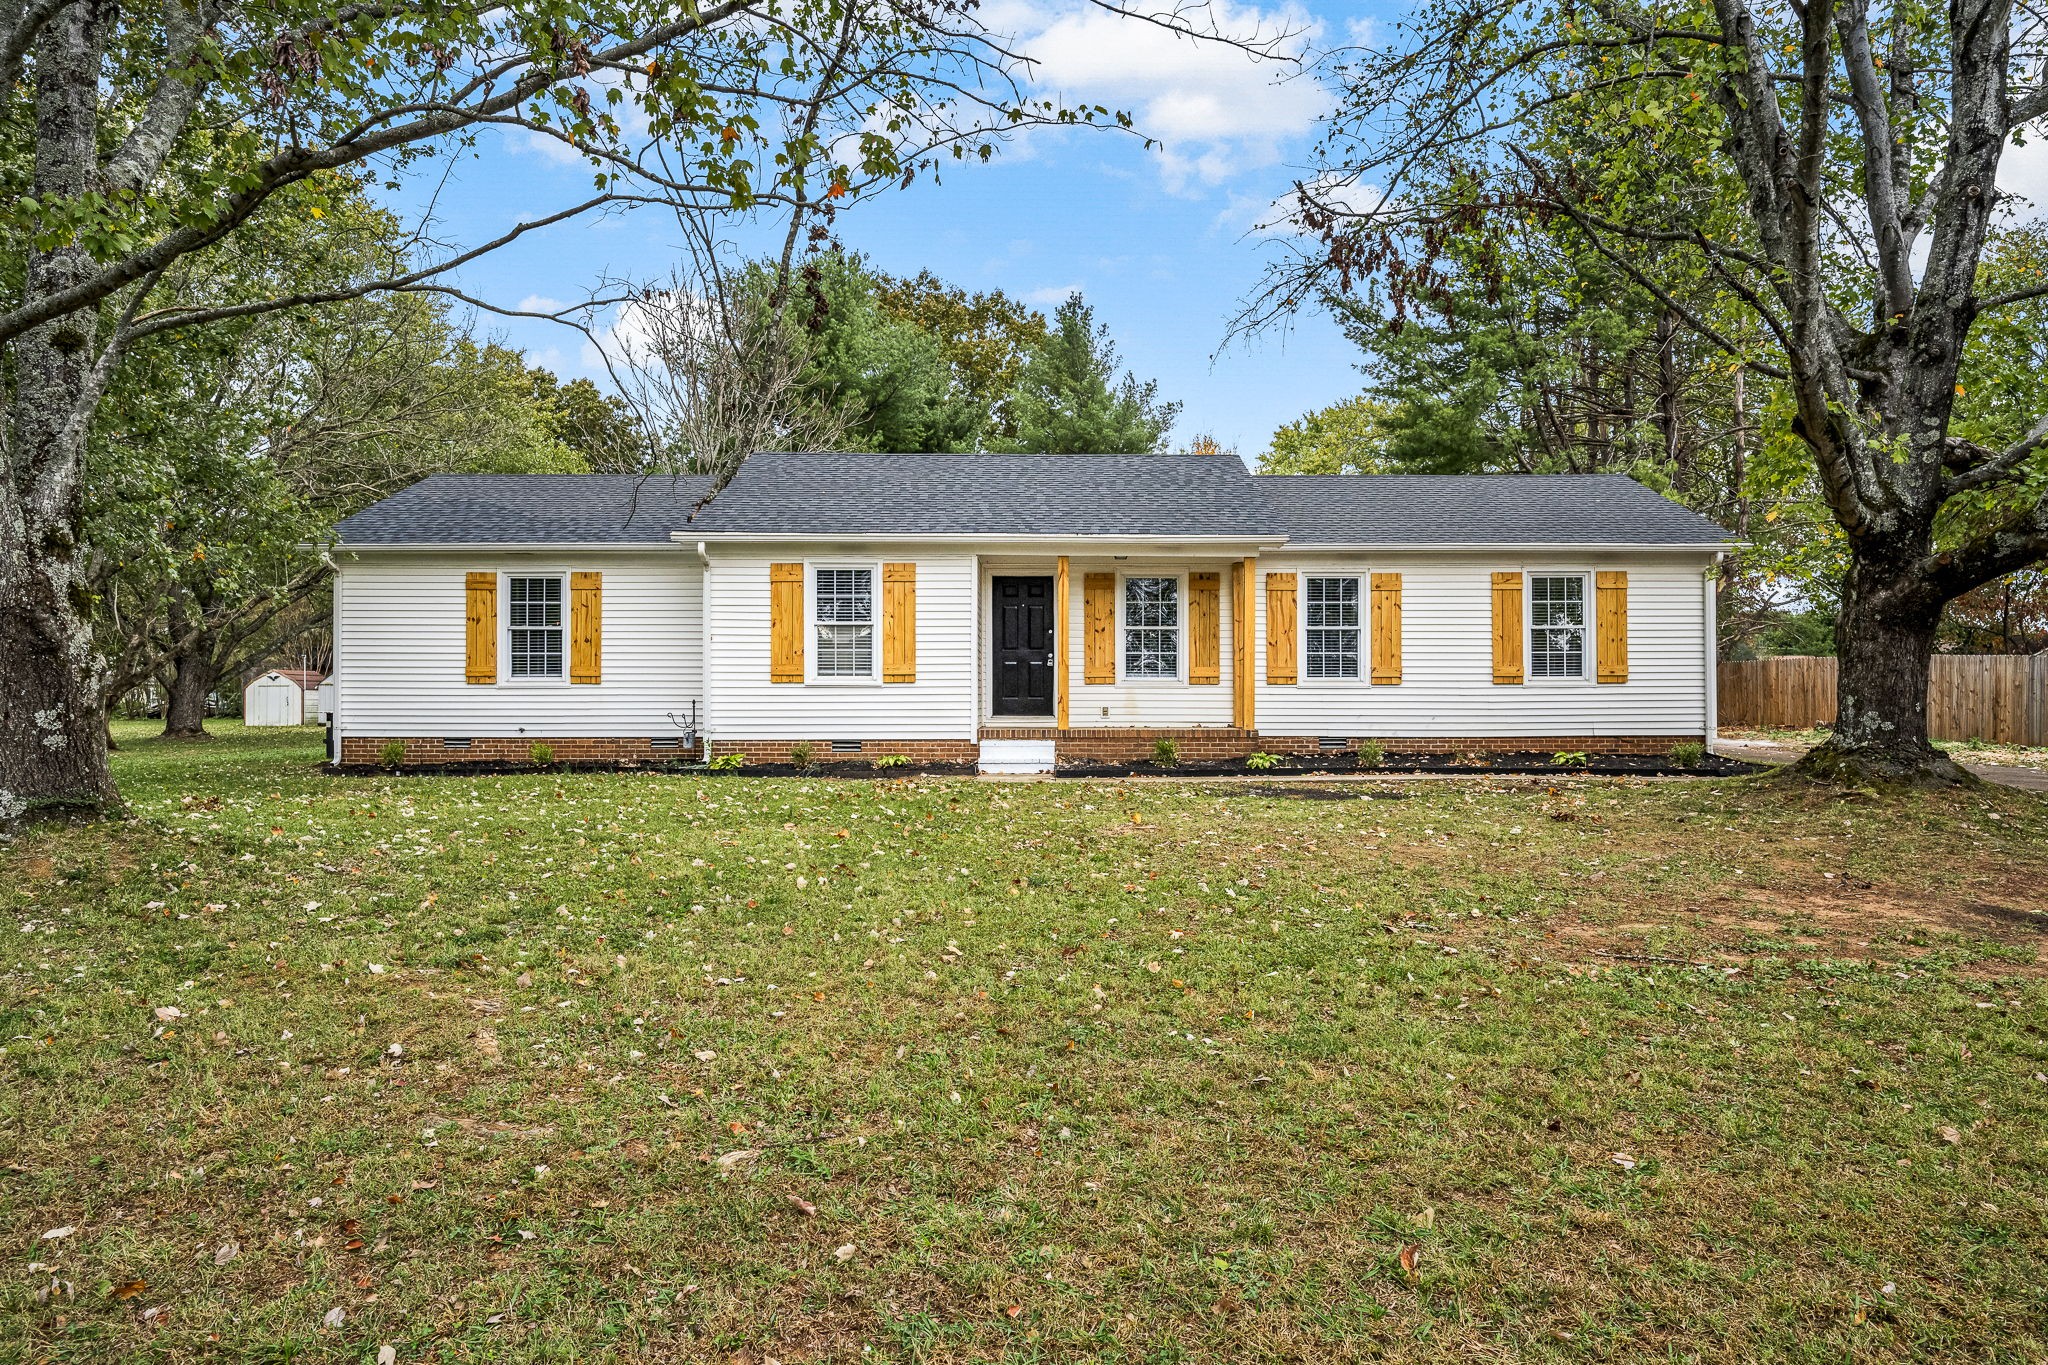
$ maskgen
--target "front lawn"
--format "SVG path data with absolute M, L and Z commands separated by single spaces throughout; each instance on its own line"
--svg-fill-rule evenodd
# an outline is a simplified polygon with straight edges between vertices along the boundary
M 117 765 L 133 821 L 36 833 L 0 853 L 8 942 L 0 958 L 0 1361 L 79 1361 L 426 1361 L 2042 1360 L 2048 1337 L 2048 992 L 2038 951 L 2048 924 L 2048 800 L 2005 790 L 1889 801 L 1770 783 L 1491 779 L 1354 786 L 1373 800 L 1298 800 L 1284 784 L 880 782 L 624 775 L 343 779 L 317 773 L 318 734 L 222 728 L 211 744 L 169 744 L 126 726 Z

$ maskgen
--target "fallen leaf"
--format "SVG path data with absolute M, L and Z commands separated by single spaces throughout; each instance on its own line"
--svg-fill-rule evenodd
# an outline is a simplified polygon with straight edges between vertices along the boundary
M 1421 1248 L 1418 1243 L 1409 1243 L 1403 1247 L 1399 1255 L 1399 1262 L 1404 1272 L 1411 1280 L 1418 1277 L 1417 1270 Z
M 239 1244 L 233 1241 L 227 1241 L 220 1245 L 214 1253 L 214 1263 L 218 1266 L 226 1265 L 238 1257 L 241 1251 Z
M 146 1280 L 136 1279 L 115 1285 L 112 1290 L 112 1297 L 118 1301 L 123 1301 L 134 1298 L 147 1290 Z
M 1938 1134 L 1943 1141 L 1952 1144 L 1959 1144 L 1961 1140 L 1961 1133 L 1954 1127 L 1945 1125 L 1938 1129 Z
M 1633 1157 L 1625 1153 L 1616 1152 L 1611 1155 L 1610 1159 L 1612 1163 L 1625 1170 L 1632 1170 L 1636 1168 L 1637 1162 Z
M 397 1353 L 395 1346 L 386 1344 L 380 1347 L 376 1359 L 378 1365 L 396 1365 Z
M 792 1194 L 787 1196 L 788 1202 L 801 1213 L 806 1216 L 815 1216 L 817 1212 L 816 1205 L 796 1195 Z
M 715 1164 L 722 1169 L 729 1170 L 739 1165 L 759 1158 L 763 1153 L 758 1149 L 739 1149 L 719 1156 Z
M 154 1015 L 159 1021 L 168 1022 L 185 1017 L 183 1011 L 175 1006 L 164 1006 L 155 1008 Z
M 834 1250 L 833 1255 L 836 1260 L 842 1263 L 849 1261 L 856 1253 L 856 1244 L 848 1243 L 840 1246 Z
M 44 1232 L 41 1236 L 42 1240 L 53 1240 L 68 1237 L 76 1231 L 75 1227 L 67 1225 Z
M 323 1318 L 323 1324 L 327 1327 L 333 1329 L 340 1329 L 346 1321 L 346 1315 L 343 1308 L 337 1306 L 329 1309 Z

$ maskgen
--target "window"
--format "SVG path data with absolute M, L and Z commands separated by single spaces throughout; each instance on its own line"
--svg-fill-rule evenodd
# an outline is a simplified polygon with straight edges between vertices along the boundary
M 1360 579 L 1356 577 L 1308 577 L 1305 582 L 1304 616 L 1306 676 L 1313 679 L 1359 678 L 1360 674 Z
M 874 672 L 874 571 L 869 568 L 822 568 L 815 570 L 814 599 L 814 621 L 817 650 L 816 676 L 820 678 L 870 678 Z
M 1531 619 L 1530 676 L 1534 678 L 1583 678 L 1586 674 L 1586 580 L 1581 575 L 1531 576 L 1529 582 Z
M 1178 678 L 1180 653 L 1179 580 L 1173 577 L 1127 577 L 1124 581 L 1124 671 L 1127 678 Z
M 510 640 L 510 677 L 562 677 L 564 660 L 563 581 L 559 576 L 512 576 L 508 581 Z

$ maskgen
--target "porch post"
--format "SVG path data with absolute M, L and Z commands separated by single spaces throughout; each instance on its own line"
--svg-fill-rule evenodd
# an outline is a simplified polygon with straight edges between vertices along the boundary
M 1069 690 L 1070 580 L 1068 556 L 1062 555 L 1057 558 L 1055 581 L 1054 684 L 1055 728 L 1062 731 L 1069 728 Z
M 1231 576 L 1233 682 L 1233 724 L 1235 728 L 1248 731 L 1255 729 L 1254 629 L 1255 625 L 1255 558 L 1246 558 L 1233 562 Z

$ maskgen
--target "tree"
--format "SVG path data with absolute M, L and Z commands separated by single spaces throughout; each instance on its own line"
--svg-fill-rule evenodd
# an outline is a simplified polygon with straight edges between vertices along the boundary
M 1001 290 L 971 293 L 946 283 L 926 270 L 907 280 L 876 273 L 875 302 L 885 317 L 913 326 L 933 339 L 966 402 L 986 417 L 983 436 L 995 442 L 1014 440 L 1018 432 L 1011 400 L 1032 350 L 1046 340 L 1048 329 L 1044 315 L 1008 297 Z
M 1118 355 L 1105 327 L 1095 325 L 1092 310 L 1077 292 L 1059 305 L 1046 338 L 1032 347 L 1009 403 L 1016 436 L 992 443 L 994 449 L 1034 453 L 1145 453 L 1159 450 L 1181 407 L 1178 402 L 1159 402 L 1156 381 L 1139 382 L 1128 370 L 1117 380 Z
M 1261 458 L 1259 470 L 1267 474 L 1365 474 L 1389 472 L 1385 423 L 1389 411 L 1386 403 L 1361 395 L 1311 412 L 1275 431 L 1268 450 Z
M 553 438 L 580 456 L 591 471 L 611 473 L 646 472 L 653 467 L 655 454 L 628 403 L 622 396 L 603 392 L 588 378 L 577 378 L 564 383 L 546 368 L 529 368 L 534 401 L 544 416 Z
M 0 256 L 9 260 L 10 297 L 0 305 L 0 348 L 4 348 L 6 479 L 0 479 L 0 665 L 10 682 L 0 700 L 0 822 L 62 806 L 95 809 L 115 800 L 98 716 L 103 667 L 94 653 L 81 549 L 86 455 L 97 410 L 126 353 L 150 335 L 389 291 L 433 291 L 444 270 L 547 226 L 604 208 L 654 202 L 693 212 L 786 208 L 794 235 L 804 217 L 935 169 L 942 159 L 983 158 L 1015 126 L 1098 121 L 1108 111 L 1024 100 L 1011 80 L 1019 59 L 967 9 L 876 0 L 729 0 L 708 6 L 532 0 L 487 6 L 230 0 L 112 5 L 83 0 L 37 0 L 0 7 L 0 178 Z M 589 159 L 598 184 L 592 196 L 515 225 L 497 238 L 425 263 L 395 259 L 338 287 L 289 288 L 260 300 L 213 292 L 191 271 L 188 294 L 159 293 L 182 265 L 321 205 L 339 181 L 395 178 L 500 126 L 558 141 Z
M 2048 294 L 2048 279 L 1994 283 L 1984 268 L 2002 204 L 1996 178 L 2006 143 L 2048 116 L 2048 31 L 2008 0 L 1957 0 L 1946 13 L 1868 0 L 1719 0 L 1700 8 L 1601 0 L 1523 6 L 1503 0 L 1467 0 L 1418 12 L 1385 51 L 1351 51 L 1332 59 L 1343 94 L 1326 127 L 1317 174 L 1299 186 L 1297 220 L 1316 246 L 1281 268 L 1253 314 L 1268 314 L 1373 277 L 1406 298 L 1427 298 L 1443 235 L 1476 222 L 1510 227 L 1532 217 L 1561 223 L 1731 362 L 1783 386 L 1795 435 L 1846 547 L 1838 619 L 1838 725 L 1803 771 L 1851 780 L 1966 781 L 1928 741 L 1926 719 L 1929 651 L 1945 604 L 2048 554 L 2048 492 L 2040 481 L 2048 424 L 2038 393 L 1991 434 L 1972 431 L 1964 381 L 1981 327 Z M 1558 145 L 1543 136 L 1553 110 L 1601 130 L 1603 137 Z M 1585 148 L 1632 139 L 1636 157 L 1588 157 Z M 1692 285 L 1708 279 L 1720 307 L 1711 312 L 1689 303 Z M 1746 336 L 1721 325 L 1729 312 L 1747 318 Z

